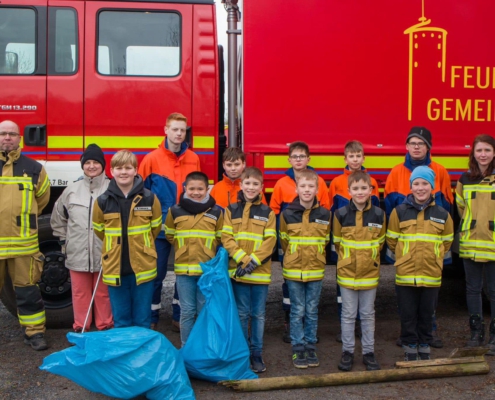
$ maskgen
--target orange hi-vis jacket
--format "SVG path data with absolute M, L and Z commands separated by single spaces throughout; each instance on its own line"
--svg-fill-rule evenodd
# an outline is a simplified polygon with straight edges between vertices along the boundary
M 292 203 L 297 196 L 295 176 L 293 168 L 291 168 L 286 171 L 286 176 L 278 180 L 275 185 L 270 202 L 270 207 L 276 215 L 279 215 L 288 205 Z M 328 195 L 328 188 L 324 180 L 319 176 L 318 185 L 317 199 L 321 207 L 322 206 L 330 211 L 330 203 Z M 309 165 L 307 169 L 312 169 Z
M 237 203 L 238 197 L 238 193 L 241 189 L 240 188 L 241 179 L 240 178 L 233 180 L 229 178 L 225 173 L 223 179 L 215 184 L 210 193 L 210 195 L 216 200 L 216 205 L 220 207 L 225 210 L 229 205 Z M 267 204 L 266 200 L 264 195 L 262 193 L 262 204 Z

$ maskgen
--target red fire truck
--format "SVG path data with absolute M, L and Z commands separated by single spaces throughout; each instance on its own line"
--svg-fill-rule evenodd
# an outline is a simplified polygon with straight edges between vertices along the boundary
M 261 0 L 244 2 L 242 18 L 242 54 L 239 81 L 230 83 L 229 143 L 242 146 L 250 163 L 264 170 L 267 194 L 287 167 L 287 145 L 294 140 L 305 140 L 312 150 L 311 164 L 328 182 L 343 169 L 343 147 L 347 140 L 356 139 L 365 144 L 367 170 L 383 185 L 389 170 L 404 159 L 406 134 L 412 125 L 427 126 L 433 133 L 433 158 L 448 169 L 454 181 L 467 166 L 467 157 L 473 137 L 480 133 L 495 134 L 495 56 L 489 49 L 495 38 L 492 20 L 495 4 L 492 0 L 416 0 L 406 1 Z M 213 0 L 130 0 L 122 1 L 64 0 L 0 0 L 0 120 L 12 119 L 23 129 L 23 153 L 44 163 L 51 181 L 54 201 L 66 185 L 81 175 L 79 158 L 86 145 L 97 142 L 109 157 L 120 148 L 127 148 L 142 156 L 158 146 L 163 137 L 164 120 L 169 113 L 179 111 L 189 117 L 188 140 L 193 150 L 201 156 L 201 166 L 214 184 L 220 176 L 219 159 L 226 142 L 223 126 L 223 54 L 216 41 L 216 19 L 227 15 L 216 16 Z M 41 285 L 52 325 L 71 318 L 70 284 L 56 241 L 51 235 L 48 215 L 39 219 L 41 247 L 47 259 Z M 14 310 L 13 294 L 7 285 L 1 297 L 9 309 Z M 236 36 L 241 32 L 229 25 L 229 34 Z M 236 108 L 236 83 L 240 89 L 239 104 Z M 229 54 L 230 62 L 237 60 L 235 54 Z

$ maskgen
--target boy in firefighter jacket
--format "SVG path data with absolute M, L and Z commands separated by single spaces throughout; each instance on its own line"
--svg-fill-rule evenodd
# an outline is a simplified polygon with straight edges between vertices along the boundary
M 375 312 L 374 305 L 379 278 L 380 260 L 380 251 L 384 243 L 386 230 L 384 211 L 372 204 L 371 196 L 373 191 L 372 182 L 369 175 L 364 171 L 355 171 L 348 176 L 348 189 L 351 199 L 349 204 L 336 210 L 333 221 L 333 236 L 336 250 L 338 254 L 337 271 L 337 282 L 340 287 L 342 299 L 342 314 L 341 318 L 342 334 L 342 357 L 338 367 L 342 371 L 351 371 L 354 359 L 355 335 L 355 324 L 358 311 L 361 319 L 362 335 L 361 339 L 362 345 L 363 362 L 368 370 L 378 370 L 380 367 L 374 355 Z
M 155 194 L 144 188 L 143 180 L 137 173 L 137 160 L 134 154 L 127 150 L 121 150 L 111 158 L 111 172 L 113 177 L 106 192 L 98 197 L 94 204 L 93 215 L 93 225 L 95 233 L 103 242 L 102 255 L 102 267 L 103 281 L 108 287 L 115 328 L 134 326 L 149 328 L 151 323 L 151 306 L 153 290 L 153 281 L 157 274 L 157 255 L 155 247 L 155 240 L 161 230 L 162 222 L 161 206 Z
M 215 199 L 208 194 L 208 176 L 201 172 L 191 172 L 186 177 L 184 188 L 184 192 L 181 196 L 178 204 L 171 207 L 168 212 L 165 224 L 165 232 L 167 240 L 174 245 L 175 255 L 174 266 L 177 288 L 181 304 L 180 329 L 182 347 L 184 346 L 193 327 L 196 317 L 200 312 L 205 302 L 205 298 L 197 286 L 198 281 L 202 273 L 200 262 L 206 262 L 215 257 L 217 246 L 220 242 L 223 222 L 223 214 L 221 208 L 216 205 Z
M 230 257 L 229 266 L 229 274 L 232 279 L 233 290 L 244 335 L 249 344 L 251 356 L 251 368 L 258 373 L 266 371 L 266 367 L 262 358 L 263 338 L 265 319 L 265 309 L 268 290 L 268 286 L 271 280 L 271 257 L 276 244 L 276 224 L 274 212 L 266 205 L 262 204 L 263 175 L 259 168 L 249 167 L 242 171 L 237 203 L 231 204 L 226 208 L 222 233 L 222 242 Z M 251 334 L 249 338 L 248 329 L 249 319 L 251 326 Z
M 403 203 L 394 209 L 390 217 L 386 237 L 388 248 L 395 253 L 396 281 L 396 288 L 401 324 L 401 339 L 406 361 L 430 359 L 430 345 L 432 341 L 432 317 L 436 307 L 441 282 L 444 256 L 451 246 L 453 238 L 453 222 L 447 210 L 435 204 L 432 192 L 435 186 L 435 173 L 429 167 L 421 166 L 415 168 L 411 175 L 410 182 L 412 194 L 408 195 Z
M 293 364 L 297 368 L 318 367 L 319 361 L 316 353 L 318 313 L 318 308 L 326 259 L 325 248 L 329 241 L 331 214 L 329 210 L 319 205 L 316 197 L 318 190 L 318 176 L 316 172 L 311 170 L 300 171 L 297 180 L 296 190 L 298 197 L 280 214 L 280 239 L 284 254 L 283 265 L 283 274 L 288 286 L 291 306 L 290 315 L 290 333 L 293 356 Z

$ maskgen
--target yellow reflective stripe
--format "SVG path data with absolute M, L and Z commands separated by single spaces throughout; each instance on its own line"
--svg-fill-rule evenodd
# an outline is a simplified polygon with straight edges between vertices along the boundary
M 112 236 L 109 236 L 105 235 L 105 248 L 106 252 L 110 251 L 112 247 Z
M 193 136 L 193 148 L 196 149 L 198 148 L 203 149 L 214 149 L 215 147 L 215 137 L 213 136 L 195 136 L 197 135 Z
M 494 188 L 490 185 L 481 185 L 478 184 L 474 185 L 463 185 L 463 193 L 478 192 L 483 192 L 487 193 L 491 192 L 495 192 L 495 188 Z
M 404 276 L 396 275 L 396 283 L 409 283 L 424 284 L 430 286 L 440 286 L 441 284 L 441 277 L 419 276 Z
M 176 273 L 183 273 L 194 272 L 201 273 L 203 272 L 201 266 L 198 264 L 174 264 L 174 268 Z
M 180 231 L 176 231 L 175 236 L 177 238 L 204 238 L 206 239 L 211 238 L 215 238 L 216 236 L 215 232 L 200 230 L 182 230 Z
M 151 230 L 143 234 L 143 236 L 144 242 L 146 247 L 150 248 L 151 246 L 150 238 L 151 232 Z
M 175 235 L 176 231 L 176 230 L 172 228 L 167 228 L 169 227 L 165 226 L 165 233 L 168 235 Z
M 455 195 L 456 193 L 456 203 L 462 207 L 465 207 L 465 202 L 463 197 L 456 192 Z
M 271 237 L 276 237 L 276 230 L 272 229 L 265 229 L 264 234 L 264 238 Z
M 223 231 L 219 230 L 217 231 L 216 232 L 215 237 L 217 238 L 221 238 L 222 232 Z
M 154 228 L 158 226 L 162 225 L 162 216 L 160 215 L 159 217 L 151 221 L 151 226 Z
M 138 226 L 128 227 L 128 235 L 135 235 L 147 232 L 151 232 L 151 227 L 148 223 L 148 225 L 144 225 Z
M 322 270 L 314 270 L 302 271 L 302 277 L 305 278 L 323 278 L 324 276 L 324 269 L 320 269 Z
M 379 285 L 378 284 L 379 281 L 379 277 L 373 278 L 360 279 L 350 278 L 346 278 L 339 275 L 337 275 L 337 281 L 340 285 L 341 284 L 358 287 Z
M 235 277 L 236 280 L 251 282 L 258 282 L 267 283 L 267 284 L 271 282 L 271 274 L 265 274 L 257 273 L 253 272 L 252 274 L 247 274 L 242 277 Z M 236 269 L 229 269 L 229 275 L 232 279 L 234 277 Z
M 289 241 L 292 246 L 292 244 L 305 245 L 312 245 L 325 244 L 325 238 L 319 237 L 298 237 L 292 236 L 294 237 L 289 237 Z
M 314 278 L 319 279 L 323 279 L 324 275 L 324 269 L 318 270 L 303 270 L 305 271 L 298 269 L 287 269 L 283 268 L 283 276 L 286 278 L 303 279 Z
M 263 235 L 250 232 L 238 232 L 234 234 L 234 237 L 237 239 L 244 239 L 249 240 L 262 241 L 263 239 Z
M 462 258 L 474 258 L 474 259 L 478 258 L 480 259 L 495 260 L 495 254 L 493 253 L 481 252 L 473 250 L 466 250 L 461 248 L 459 254 Z
M 38 235 L 36 234 L 26 238 L 12 237 L 0 237 L 0 246 L 11 244 L 34 244 L 38 242 Z
M 495 242 L 493 241 L 489 241 L 475 240 L 477 241 L 463 240 L 462 237 L 460 240 L 460 244 L 466 246 L 478 248 L 491 248 L 495 250 Z
M 136 276 L 136 282 L 138 283 L 142 282 L 146 280 L 150 280 L 154 279 L 157 275 L 157 270 L 155 267 L 154 269 L 147 271 L 139 272 L 135 274 Z
M 395 232 L 390 230 L 387 230 L 386 235 L 386 236 L 391 238 L 396 239 L 400 236 L 400 233 Z
M 302 276 L 302 271 L 300 270 L 292 270 L 283 268 L 283 276 L 286 278 L 295 278 L 300 279 Z
M 379 247 L 380 243 L 380 240 L 364 241 L 357 241 L 345 239 L 341 239 L 341 245 L 344 246 L 351 248 L 358 249 L 362 248 Z
M 103 282 L 107 284 L 111 284 L 116 285 L 118 280 L 120 279 L 120 275 L 111 275 L 103 274 Z
M 45 178 L 41 186 L 36 195 L 36 197 L 40 197 L 41 196 L 45 193 L 49 186 L 49 180 L 47 175 L 45 173 Z
M 24 247 L 4 248 L 0 248 L 0 257 L 9 258 L 17 256 L 21 256 L 30 255 L 39 251 L 39 248 L 38 243 L 35 243 L 30 246 Z
M 289 235 L 285 232 L 280 232 L 280 237 L 283 239 L 289 240 L 287 239 L 289 239 Z
M 30 177 L 7 177 L 3 176 L 1 177 L 0 178 L 0 184 L 20 184 L 18 183 L 26 184 L 30 185 L 32 188 L 32 178 Z
M 93 228 L 98 231 L 100 232 L 104 230 L 105 226 L 102 222 L 102 224 L 99 224 L 95 222 L 93 222 Z
M 120 228 L 112 228 L 106 227 L 105 230 L 105 235 L 108 236 L 121 236 L 121 233 L 122 229 Z
M 255 254 L 251 254 L 250 256 L 255 262 L 258 266 L 261 265 L 261 261 L 259 259 Z
M 334 243 L 340 243 L 342 239 L 342 237 L 336 236 L 334 234 Z
M 453 240 L 453 236 L 452 234 L 443 236 L 442 235 L 438 235 L 428 234 L 420 233 L 422 234 L 411 234 L 409 235 L 401 234 L 399 238 L 399 241 L 405 241 L 414 242 L 418 241 L 433 242 L 433 243 L 437 242 L 448 241 Z
M 40 325 L 45 323 L 46 321 L 45 311 L 44 310 L 40 312 L 35 314 L 29 315 L 22 315 L 18 314 L 19 322 L 20 324 L 24 326 L 33 325 Z
M 244 251 L 245 250 L 240 249 L 231 257 L 238 263 L 248 254 Z
M 229 234 L 233 234 L 233 230 L 232 226 L 228 226 L 224 225 L 222 231 L 224 233 Z

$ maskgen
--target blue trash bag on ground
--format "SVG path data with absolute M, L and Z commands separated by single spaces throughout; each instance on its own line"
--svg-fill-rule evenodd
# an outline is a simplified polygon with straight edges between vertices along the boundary
M 205 304 L 184 346 L 181 351 L 187 371 L 191 377 L 216 382 L 224 380 L 257 379 L 257 375 L 250 370 L 250 352 L 241 327 L 236 304 L 228 272 L 228 253 L 224 248 L 220 248 L 215 258 L 205 263 L 201 263 L 203 274 L 199 280 L 198 285 L 205 298 Z
M 181 354 L 161 333 L 138 327 L 129 327 L 97 332 L 79 333 L 67 333 L 67 339 L 76 346 L 46 356 L 40 369 L 68 378 L 88 390 L 117 398 L 127 399 L 145 394 L 148 399 L 196 399 L 187 374 Z

